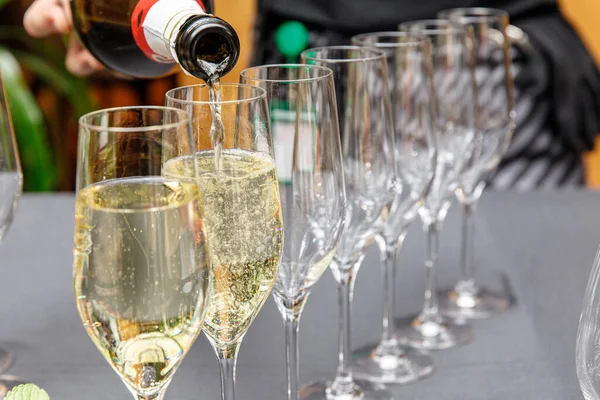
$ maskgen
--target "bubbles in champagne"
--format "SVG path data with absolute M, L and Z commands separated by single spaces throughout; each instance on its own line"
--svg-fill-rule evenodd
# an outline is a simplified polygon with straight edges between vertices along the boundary
M 204 327 L 205 334 L 219 347 L 224 347 L 237 341 L 243 336 L 270 293 L 276 278 L 282 250 L 283 231 L 278 186 L 274 162 L 268 155 L 236 149 L 223 149 L 222 154 L 222 169 L 216 173 L 214 163 L 215 151 L 204 151 L 199 153 L 197 159 L 199 172 L 198 184 L 204 200 L 204 220 L 206 224 L 209 251 L 213 270 L 213 278 L 210 290 L 210 305 Z M 163 170 L 164 176 L 193 178 L 193 156 L 175 158 L 166 163 Z
M 189 349 L 200 331 L 205 313 L 210 269 L 205 247 L 200 194 L 194 184 L 156 177 L 115 179 L 97 183 L 81 190 L 77 195 L 74 258 L 74 288 L 78 310 L 87 332 L 108 362 L 113 366 L 130 388 L 144 397 L 157 392 L 169 382 L 180 361 Z

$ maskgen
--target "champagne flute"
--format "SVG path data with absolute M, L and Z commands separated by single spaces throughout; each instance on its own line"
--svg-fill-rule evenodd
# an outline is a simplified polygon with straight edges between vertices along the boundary
M 356 274 L 368 248 L 387 219 L 388 208 L 393 199 L 393 187 L 395 180 L 394 136 L 389 92 L 386 54 L 380 50 L 354 46 L 334 46 L 306 50 L 302 54 L 302 62 L 328 67 L 333 70 L 341 135 L 347 205 L 344 231 L 330 267 L 338 284 L 340 313 L 339 350 L 339 363 L 335 380 L 327 383 L 321 382 L 304 387 L 300 392 L 303 399 L 389 399 L 390 395 L 380 385 L 370 385 L 366 382 L 355 382 L 351 368 L 350 323 L 350 312 L 352 295 Z
M 194 176 L 191 166 L 197 160 L 199 172 L 197 181 L 204 199 L 204 213 L 213 277 L 209 293 L 210 303 L 203 329 L 217 356 L 221 374 L 222 399 L 229 400 L 235 399 L 235 367 L 240 344 L 246 332 L 267 299 L 275 282 L 282 253 L 283 241 L 283 223 L 265 90 L 251 85 L 220 84 L 220 99 L 215 100 L 208 85 L 196 85 L 173 89 L 166 94 L 166 105 L 186 110 L 191 117 L 194 134 L 199 149 L 198 153 L 169 160 L 164 167 L 166 175 L 192 180 Z M 212 141 L 213 123 L 222 120 L 222 140 Z
M 329 265 L 334 254 L 342 231 L 346 202 L 336 99 L 332 71 L 324 67 L 291 64 L 261 66 L 247 69 L 241 72 L 241 82 L 265 88 L 267 95 L 272 121 L 272 129 L 276 144 L 275 149 L 285 230 L 283 257 L 273 295 L 284 320 L 286 335 L 287 377 L 287 400 L 298 400 L 299 365 L 298 354 L 298 329 L 300 318 L 311 289 Z
M 395 266 L 396 256 L 402 245 L 408 226 L 418 216 L 417 212 L 432 184 L 436 160 L 434 117 L 434 104 L 435 94 L 433 87 L 431 41 L 426 37 L 404 32 L 378 32 L 358 35 L 352 38 L 353 44 L 378 48 L 386 53 L 389 69 L 388 79 L 395 119 L 395 146 L 397 170 L 396 192 L 387 223 L 377 236 L 383 270 L 384 294 L 383 327 L 381 339 L 378 345 L 359 350 L 354 356 L 353 370 L 356 376 L 373 382 L 405 384 L 421 379 L 433 373 L 433 360 L 426 352 L 401 347 L 396 338 L 395 313 L 396 270 Z
M 600 284 L 600 248 L 598 248 L 588 280 L 583 301 L 583 305 L 579 321 L 576 345 L 576 368 L 579 384 L 585 400 L 596 400 L 600 398 L 600 375 L 598 372 L 600 361 L 598 355 L 599 350 L 598 345 L 598 339 L 600 335 L 600 292 L 598 288 Z
M 456 196 L 463 208 L 462 244 L 461 249 L 461 276 L 454 289 L 440 294 L 440 306 L 444 314 L 456 318 L 487 318 L 505 311 L 511 304 L 510 295 L 506 290 L 494 291 L 476 284 L 474 258 L 474 214 L 486 184 L 487 177 L 497 166 L 508 149 L 514 128 L 515 111 L 511 65 L 510 40 L 507 34 L 509 23 L 508 13 L 502 10 L 483 8 L 459 8 L 440 12 L 440 16 L 451 20 L 472 29 L 474 36 L 477 100 L 476 105 L 477 129 L 481 139 L 469 169 L 461 175 L 456 192 Z
M 12 222 L 22 190 L 23 179 L 17 146 L 12 125 L 8 101 L 3 82 L 2 74 L 0 70 L 0 241 L 3 239 Z M 11 367 L 14 361 L 14 356 L 12 352 L 0 348 L 0 373 L 3 373 Z M 0 379 L 0 395 L 4 395 L 13 387 L 21 382 L 3 375 Z
M 446 20 L 425 20 L 405 23 L 399 26 L 401 31 L 423 34 L 431 38 L 433 46 L 434 85 L 437 92 L 436 107 L 436 127 L 438 134 L 437 162 L 434 181 L 423 205 L 419 210 L 426 238 L 426 254 L 425 258 L 426 276 L 425 300 L 423 310 L 411 323 L 400 327 L 398 334 L 401 341 L 415 348 L 434 349 L 445 349 L 466 344 L 474 339 L 472 327 L 466 323 L 461 323 L 444 318 L 440 313 L 435 284 L 439 245 L 438 236 L 450 205 L 452 193 L 456 187 L 458 178 L 470 161 L 475 141 L 474 116 L 474 84 L 472 54 L 468 45 L 468 33 L 465 29 Z
M 187 114 L 178 109 L 159 107 L 131 107 L 101 110 L 83 116 L 80 120 L 75 218 L 73 283 L 78 312 L 88 334 L 100 352 L 121 378 L 136 400 L 161 400 L 175 372 L 200 332 L 206 311 L 210 274 L 210 265 L 205 246 L 205 236 L 202 218 L 202 199 L 196 183 L 162 176 L 163 162 L 182 153 L 193 152 L 195 148 Z

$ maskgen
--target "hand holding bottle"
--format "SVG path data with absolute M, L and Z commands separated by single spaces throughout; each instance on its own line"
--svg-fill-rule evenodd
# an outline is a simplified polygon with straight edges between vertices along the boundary
M 233 27 L 221 19 L 212 15 L 213 5 L 211 0 L 35 0 L 24 16 L 24 28 L 33 37 L 44 37 L 56 34 L 66 34 L 74 30 L 77 34 L 71 37 L 66 62 L 67 69 L 76 75 L 88 75 L 105 67 L 123 76 L 143 78 L 153 78 L 172 72 L 178 63 L 186 73 L 207 81 L 221 77 L 231 70 L 239 57 L 239 40 Z
M 23 24 L 25 29 L 30 36 L 38 38 L 61 34 L 67 34 L 73 31 L 73 22 L 69 0 L 35 0 L 31 5 L 25 14 Z M 81 44 L 76 36 L 72 34 L 70 41 L 66 59 L 66 66 L 69 71 L 75 75 L 84 76 L 89 75 L 104 68 Z

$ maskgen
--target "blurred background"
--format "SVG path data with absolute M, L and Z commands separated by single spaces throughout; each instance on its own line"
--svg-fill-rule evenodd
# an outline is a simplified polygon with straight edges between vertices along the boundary
M 191 84 L 198 82 L 182 73 L 154 80 L 131 80 L 113 79 L 108 75 L 82 79 L 70 75 L 64 66 L 66 38 L 32 39 L 22 29 L 22 17 L 32 0 L 0 0 L 0 65 L 3 71 L 22 163 L 26 191 L 73 191 L 74 187 L 77 141 L 77 117 L 94 109 L 140 104 L 163 105 L 165 92 L 176 86 Z M 238 33 L 241 43 L 241 57 L 235 69 L 223 80 L 237 83 L 240 71 L 248 66 L 252 56 L 252 51 L 256 0 L 218 0 L 216 5 L 218 16 L 231 23 Z M 566 18 L 572 23 L 600 65 L 600 26 L 597 22 L 597 17 L 600 13 L 600 1 L 580 0 L 561 0 L 561 9 Z M 595 151 L 585 154 L 584 159 L 586 167 L 586 185 L 591 188 L 600 188 L 600 140 L 597 140 Z

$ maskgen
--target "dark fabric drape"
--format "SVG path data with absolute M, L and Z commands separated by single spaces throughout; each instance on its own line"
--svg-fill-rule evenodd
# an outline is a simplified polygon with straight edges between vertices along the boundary
M 594 136 L 600 132 L 600 71 L 581 40 L 573 29 L 557 11 L 550 14 L 515 22 L 517 25 L 527 33 L 531 42 L 533 51 L 529 54 L 526 68 L 515 85 L 534 91 L 539 92 L 548 97 L 551 104 L 550 122 L 553 129 L 576 151 L 581 153 L 590 150 L 594 147 Z

